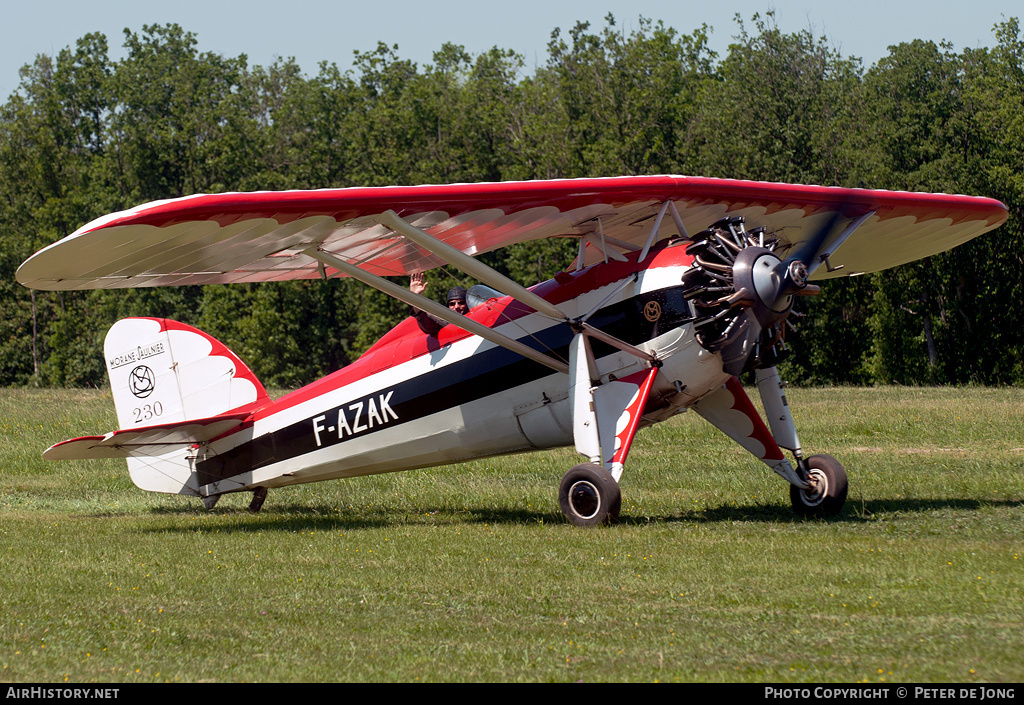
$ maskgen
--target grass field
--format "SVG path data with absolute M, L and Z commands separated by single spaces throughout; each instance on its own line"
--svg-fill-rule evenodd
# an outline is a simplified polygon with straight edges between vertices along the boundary
M 57 439 L 112 430 L 116 423 L 108 392 L 0 390 L 0 680 L 8 682 L 321 681 L 1024 682 L 1024 390 L 973 388 L 790 389 L 788 395 L 806 450 L 834 454 L 850 476 L 850 497 L 840 518 L 804 521 L 792 515 L 785 483 L 692 413 L 640 432 L 623 478 L 623 516 L 615 527 L 587 530 L 566 525 L 557 507 L 557 482 L 578 457 L 569 450 L 485 460 L 458 466 L 272 490 L 260 515 L 247 514 L 248 495 L 228 496 L 210 513 L 198 501 L 141 492 L 130 483 L 122 462 L 45 462 L 39 453 Z

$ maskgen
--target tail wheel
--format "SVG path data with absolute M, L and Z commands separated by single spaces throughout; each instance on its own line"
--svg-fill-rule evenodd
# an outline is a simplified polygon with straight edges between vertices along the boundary
M 794 486 L 790 486 L 790 499 L 795 512 L 799 515 L 813 517 L 828 517 L 838 515 L 846 501 L 848 486 L 847 476 L 844 468 L 836 459 L 828 455 L 815 455 L 807 458 L 809 489 L 805 490 Z
M 592 526 L 612 524 L 617 521 L 621 506 L 621 493 L 617 482 L 605 468 L 594 464 L 582 464 L 576 466 L 566 473 L 561 482 L 559 492 L 559 500 L 562 511 L 569 522 L 578 526 Z
M 263 505 L 268 495 L 268 488 L 260 486 L 255 488 L 251 502 L 248 508 L 249 512 L 254 514 L 259 512 Z

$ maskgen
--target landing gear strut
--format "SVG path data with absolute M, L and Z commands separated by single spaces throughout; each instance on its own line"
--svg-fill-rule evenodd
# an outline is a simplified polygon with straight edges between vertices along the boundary
M 579 464 L 566 473 L 560 485 L 559 500 L 562 511 L 570 523 L 579 526 L 592 526 L 613 524 L 617 520 L 621 507 L 621 493 L 617 482 L 605 468 L 595 464 Z

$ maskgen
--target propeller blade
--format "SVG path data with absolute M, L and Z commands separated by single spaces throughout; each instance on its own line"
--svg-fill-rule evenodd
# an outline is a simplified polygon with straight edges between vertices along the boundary
M 838 224 L 852 217 L 846 203 L 838 203 L 827 220 L 805 241 L 797 247 L 795 253 L 777 266 L 776 271 L 780 281 L 778 300 L 795 295 L 814 295 L 818 293 L 818 288 L 809 285 L 809 278 L 818 267 L 868 218 L 874 214 L 874 210 L 861 215 L 834 238 L 833 236 Z
M 800 260 L 807 269 L 815 268 L 820 262 L 819 258 L 824 249 L 829 236 L 834 230 L 837 224 L 846 217 L 843 206 L 839 204 L 825 222 L 804 242 L 798 246 L 793 256 L 789 257 L 787 261 Z

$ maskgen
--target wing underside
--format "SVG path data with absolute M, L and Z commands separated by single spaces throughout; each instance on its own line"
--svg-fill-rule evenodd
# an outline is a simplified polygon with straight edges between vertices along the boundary
M 748 229 L 763 226 L 782 240 L 782 251 L 795 248 L 833 221 L 862 219 L 856 231 L 830 256 L 831 269 L 843 265 L 841 272 L 818 269 L 816 278 L 876 271 L 945 251 L 1000 225 L 1008 215 L 1004 205 L 991 199 L 967 196 L 865 190 L 673 176 L 596 179 L 199 195 L 147 204 L 94 221 L 28 259 L 17 272 L 18 281 L 32 289 L 61 290 L 258 282 L 342 276 L 303 252 L 315 247 L 379 276 L 405 275 L 438 267 L 445 262 L 379 222 L 378 218 L 391 209 L 407 222 L 466 254 L 475 255 L 519 242 L 554 237 L 570 237 L 592 243 L 583 250 L 586 265 L 608 255 L 594 243 L 613 243 L 618 250 L 641 249 L 653 239 L 693 235 L 725 216 L 744 215 Z M 663 217 L 669 204 L 673 217 Z

